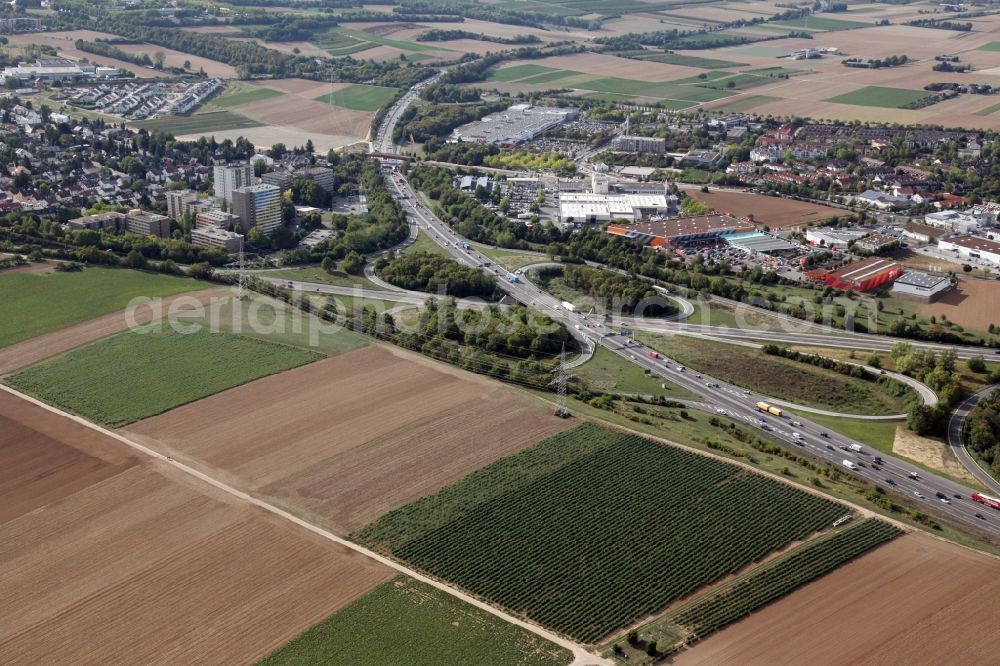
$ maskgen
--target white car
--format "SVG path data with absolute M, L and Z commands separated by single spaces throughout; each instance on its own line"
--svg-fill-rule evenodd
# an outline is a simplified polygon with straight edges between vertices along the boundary
M 795 439 L 802 439 L 803 436 L 799 433 L 797 432 L 793 432 L 791 436 Z
M 725 415 L 726 413 L 725 409 L 717 408 L 716 409 L 715 411 L 719 414 L 721 414 Z
M 801 422 L 796 421 L 792 421 L 792 425 L 796 427 L 801 427 Z

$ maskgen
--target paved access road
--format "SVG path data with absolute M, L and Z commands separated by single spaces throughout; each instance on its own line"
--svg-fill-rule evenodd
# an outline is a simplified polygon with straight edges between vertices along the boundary
M 962 435 L 964 420 L 973 407 L 984 397 L 996 390 L 1000 389 L 1000 385 L 992 385 L 969 397 L 956 409 L 949 422 L 948 429 L 948 442 L 956 456 L 966 469 L 981 483 L 995 495 L 1000 497 L 1000 483 L 978 465 L 963 445 L 963 439 Z

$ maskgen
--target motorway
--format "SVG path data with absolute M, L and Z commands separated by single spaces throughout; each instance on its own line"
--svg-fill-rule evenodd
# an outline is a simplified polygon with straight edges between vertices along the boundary
M 707 403 L 704 408 L 766 431 L 772 437 L 792 445 L 811 458 L 884 488 L 889 492 L 908 497 L 911 503 L 925 512 L 962 527 L 1000 538 L 1000 513 L 970 500 L 971 489 L 950 479 L 927 472 L 917 466 L 887 454 L 872 454 L 865 445 L 838 434 L 827 432 L 825 428 L 801 416 L 789 415 L 781 418 L 756 410 L 755 403 L 769 398 L 689 370 L 668 358 L 654 356 L 653 350 L 619 336 L 599 319 L 564 309 L 557 298 L 528 283 L 505 279 L 506 272 L 496 266 L 474 246 L 465 247 L 449 226 L 421 204 L 405 178 L 386 169 L 386 186 L 417 224 L 428 230 L 429 236 L 461 264 L 496 273 L 498 287 L 521 303 L 564 324 L 571 333 L 592 347 L 602 346 L 655 375 L 700 395 Z M 376 136 L 386 142 L 396 120 L 419 91 L 413 90 L 393 106 Z M 859 348 L 857 340 L 853 338 L 843 344 Z M 797 334 L 796 343 L 812 336 Z M 845 461 L 852 462 L 856 469 L 848 471 Z M 862 452 L 850 451 L 852 445 L 861 446 Z M 889 349 L 895 341 L 888 338 L 885 343 Z M 862 336 L 868 341 L 875 336 Z

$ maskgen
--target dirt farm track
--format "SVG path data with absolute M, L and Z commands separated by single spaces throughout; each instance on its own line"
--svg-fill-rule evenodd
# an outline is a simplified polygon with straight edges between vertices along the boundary
M 1000 593 L 1000 560 L 956 546 L 916 532 L 903 537 L 843 567 L 711 637 L 675 659 L 677 665 L 742 664 L 746 666 L 784 664 L 834 665 L 839 664 L 994 664 L 1000 649 L 1000 633 L 996 629 L 995 611 Z
M 5 392 L 0 392 L 0 560 L 0 591 L 5 611 L 0 616 L 0 664 L 237 663 L 253 661 L 392 576 L 390 569 L 239 501 L 163 463 L 141 457 L 115 440 Z

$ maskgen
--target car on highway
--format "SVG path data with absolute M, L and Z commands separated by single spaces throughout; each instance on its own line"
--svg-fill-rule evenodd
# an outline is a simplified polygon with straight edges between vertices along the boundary
M 986 521 L 986 517 L 982 514 L 977 512 L 975 515 L 976 518 L 982 520 Z M 996 352 L 999 353 L 1000 353 L 1000 352 Z
M 918 491 L 913 491 L 913 494 L 917 497 L 923 499 L 926 497 Z
M 833 446 L 827 443 L 826 448 L 829 450 L 833 451 L 835 450 Z
M 919 479 L 919 475 L 917 472 L 913 472 L 911 471 L 908 475 L 910 479 Z
M 885 478 L 885 482 L 889 485 L 896 485 L 896 483 L 893 479 L 889 478 Z
M 947 498 L 939 498 L 939 501 L 944 504 L 949 505 L 951 504 L 951 501 Z
M 821 437 L 828 438 L 829 436 L 827 432 L 821 432 L 819 433 Z
M 792 437 L 797 440 L 800 440 L 804 437 L 798 432 L 792 432 Z
M 962 495 L 961 495 L 957 493 L 953 494 L 953 496 L 955 499 L 959 499 L 959 500 L 963 499 Z
M 796 421 L 792 421 L 791 424 L 792 426 L 797 427 L 801 427 L 801 422 Z
M 716 413 L 721 414 L 726 414 L 726 412 L 725 410 L 720 408 L 716 408 Z

